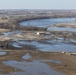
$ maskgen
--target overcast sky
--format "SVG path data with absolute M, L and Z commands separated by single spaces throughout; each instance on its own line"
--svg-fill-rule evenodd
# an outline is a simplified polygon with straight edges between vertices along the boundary
M 0 9 L 76 9 L 76 0 L 0 0 Z

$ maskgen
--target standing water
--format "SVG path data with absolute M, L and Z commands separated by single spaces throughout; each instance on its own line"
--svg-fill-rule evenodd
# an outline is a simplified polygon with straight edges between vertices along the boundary
M 51 18 L 49 19 L 43 19 L 31 20 L 25 21 L 20 23 L 20 26 L 37 26 L 42 27 L 40 26 L 45 27 L 51 25 L 53 25 L 59 23 L 63 23 L 76 22 L 75 19 L 76 18 Z
M 19 61 L 15 61 L 11 60 L 13 61 L 6 61 L 2 63 L 5 64 L 5 65 L 13 67 L 22 71 L 23 72 L 18 72 L 7 74 L 10 75 L 15 75 L 13 74 L 20 75 L 63 75 L 63 74 L 55 71 L 47 65 L 47 64 L 40 61 L 34 60 L 30 62 L 28 62 L 22 61 L 24 62 Z
M 63 52 L 61 51 L 68 52 L 76 52 L 76 45 L 71 44 L 69 41 L 65 41 L 62 39 L 56 40 L 58 39 L 54 39 L 50 40 L 43 40 L 44 42 L 48 42 L 46 43 L 48 44 L 37 41 L 29 41 L 31 42 L 27 41 L 18 41 L 13 43 L 13 47 L 15 43 L 15 47 L 19 48 L 24 46 L 29 45 L 29 47 L 32 45 L 38 48 L 38 50 L 49 52 Z M 28 55 L 24 56 L 27 57 L 27 56 Z M 29 58 L 29 55 L 28 56 Z

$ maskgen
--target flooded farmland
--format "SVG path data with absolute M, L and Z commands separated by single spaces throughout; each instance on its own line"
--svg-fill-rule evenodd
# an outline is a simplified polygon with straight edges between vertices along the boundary
M 13 46 L 17 48 L 18 48 L 28 45 L 30 48 L 32 44 L 33 46 L 37 47 L 37 51 L 38 50 L 49 52 L 63 52 L 61 51 L 68 52 L 76 52 L 76 45 L 71 44 L 69 41 L 66 41 L 63 39 L 60 40 L 54 39 L 50 40 L 46 40 L 38 41 L 18 41 L 13 43 Z
M 26 27 L 26 29 L 22 30 L 19 30 L 17 27 L 17 30 L 11 30 L 7 32 L 1 32 L 1 36 L 0 41 L 1 39 L 0 46 L 1 50 L 0 51 L 0 75 L 51 75 L 49 74 L 55 75 L 72 75 L 73 71 L 76 75 L 76 65 L 75 67 L 76 59 L 76 55 L 72 55 L 71 53 L 76 53 L 76 36 L 75 31 L 76 33 L 76 27 L 75 22 L 76 24 L 76 19 L 74 18 L 52 18 L 48 19 L 43 19 L 29 20 L 22 22 L 19 23 L 20 26 L 24 28 Z M 31 27 L 44 27 L 48 29 L 46 30 L 35 30 L 35 31 L 33 30 L 29 31 L 31 30 L 26 31 L 27 27 L 28 25 L 32 30 L 33 28 Z M 64 22 L 65 24 L 65 25 L 63 24 Z M 72 68 L 69 67 L 73 66 L 72 67 Z M 72 61 L 75 60 L 74 62 Z M 72 63 L 69 63 L 70 62 Z M 69 73 L 70 71 L 70 74 Z
M 15 52 L 13 51 L 9 52 L 8 50 L 8 54 L 1 57 L 0 61 L 1 65 L 0 63 L 1 67 L 0 68 L 3 70 L 0 70 L 0 75 L 15 75 L 13 74 L 20 75 L 30 75 L 28 74 L 35 75 L 48 75 L 46 74 L 51 75 L 49 74 L 56 75 L 63 75 L 65 74 L 55 71 L 51 66 L 50 68 L 49 63 L 53 64 L 52 63 L 59 65 L 63 64 L 62 63 L 60 60 L 56 60 L 52 58 L 50 58 L 52 59 L 48 58 L 47 53 L 46 54 L 45 52 L 46 58 L 44 57 L 44 53 L 38 52 L 40 54 L 38 54 L 33 51 L 29 52 L 31 51 L 19 51 Z M 12 56 L 10 55 L 14 54 L 14 56 Z M 7 58 L 7 57 L 8 57 L 8 61 Z M 11 57 L 9 57 L 7 56 L 9 56 Z M 40 58 L 41 56 L 41 60 Z M 8 66 L 8 70 L 7 68 Z M 3 58 L 5 59 L 2 59 Z

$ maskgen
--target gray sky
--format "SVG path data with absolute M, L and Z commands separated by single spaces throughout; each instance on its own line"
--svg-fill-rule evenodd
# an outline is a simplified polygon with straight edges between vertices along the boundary
M 0 0 L 0 9 L 76 9 L 76 0 Z

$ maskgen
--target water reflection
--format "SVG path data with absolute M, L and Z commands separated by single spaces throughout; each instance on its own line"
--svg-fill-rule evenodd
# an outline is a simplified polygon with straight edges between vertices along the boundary
M 76 28 L 70 28 L 58 27 L 51 27 L 53 28 L 49 27 L 48 30 L 53 31 L 65 31 L 76 32 Z
M 52 40 L 43 40 L 43 42 L 42 41 L 18 41 L 13 43 L 13 44 L 16 44 L 15 47 L 21 46 L 22 47 L 28 45 L 29 47 L 32 45 L 34 46 L 37 47 L 37 50 L 41 50 L 41 51 L 47 51 L 47 52 L 62 52 L 62 51 L 65 51 L 65 52 L 76 52 L 76 45 L 70 43 L 70 41 L 67 41 L 61 38 L 60 39 L 52 39 Z M 16 46 L 17 45 L 17 46 Z
M 30 59 L 31 57 L 29 53 L 28 53 L 21 58 L 23 59 Z
M 5 55 L 7 53 L 5 52 L 0 52 L 0 55 Z
M 17 30 L 15 31 L 6 32 L 2 33 L 4 36 L 10 36 L 16 34 L 22 34 L 22 32 Z
M 9 66 L 16 67 L 14 68 L 19 69 L 23 71 L 25 72 L 20 73 L 22 72 L 15 72 L 16 75 L 51 75 L 49 74 L 56 75 L 64 75 L 60 73 L 55 71 L 52 69 L 46 64 L 42 62 L 34 60 L 35 61 L 30 62 L 26 62 L 22 61 L 24 62 L 16 61 L 8 61 L 2 62 L 5 64 Z M 14 73 L 10 73 L 9 75 L 10 75 Z
M 25 21 L 20 23 L 20 26 L 41 26 L 39 27 L 44 26 L 53 25 L 54 24 L 61 23 L 66 22 L 64 23 L 69 22 L 76 22 L 75 19 L 76 18 L 53 18 L 49 19 L 44 19 L 32 20 Z
M 35 61 L 46 62 L 52 62 L 56 64 L 61 64 L 61 61 L 57 60 L 37 60 Z
M 21 50 L 23 51 L 19 50 L 20 51 L 16 50 L 18 51 L 9 51 L 7 55 L 5 57 L 5 55 L 0 57 L 0 75 L 51 75 L 49 74 L 56 75 L 64 75 L 62 73 L 58 72 L 57 71 L 52 69 L 51 66 L 51 64 L 59 65 L 63 64 L 61 63 L 63 62 L 58 59 L 54 59 L 53 61 L 53 55 L 51 58 L 51 55 L 52 53 L 36 51 L 38 52 L 34 51 L 29 52 L 31 51 L 27 51 Z M 48 57 L 49 55 L 49 59 Z

